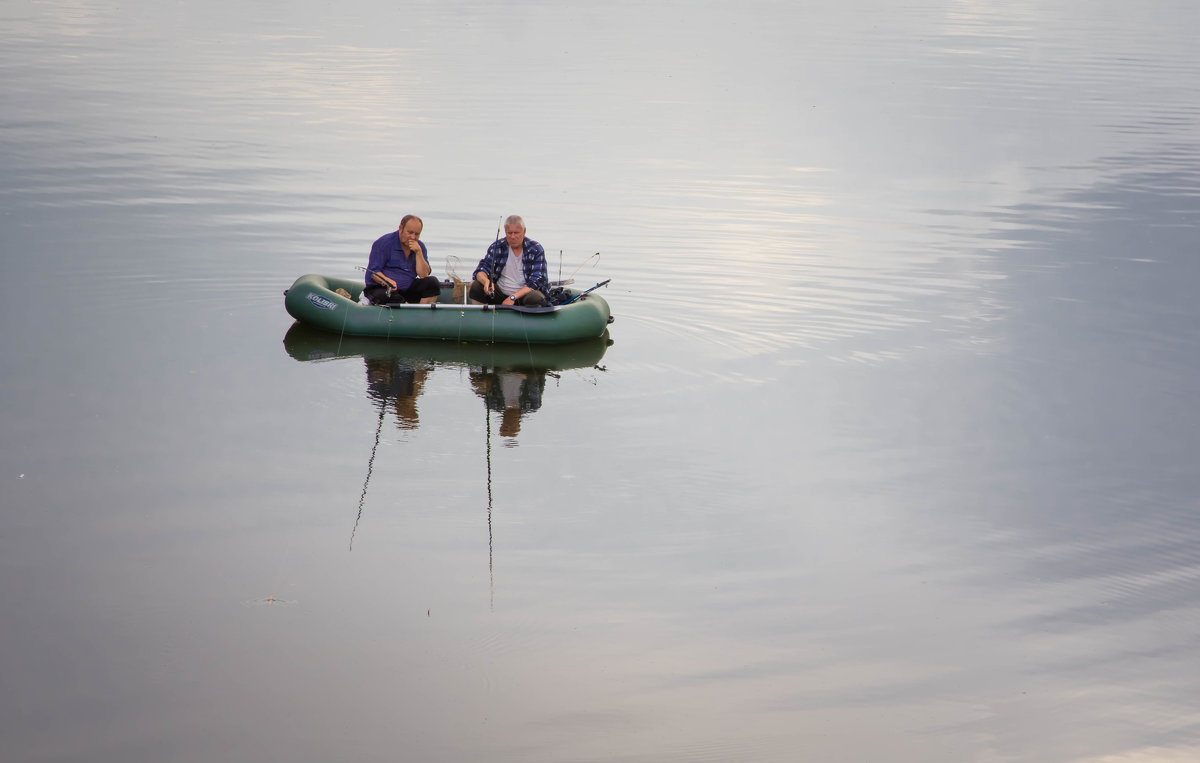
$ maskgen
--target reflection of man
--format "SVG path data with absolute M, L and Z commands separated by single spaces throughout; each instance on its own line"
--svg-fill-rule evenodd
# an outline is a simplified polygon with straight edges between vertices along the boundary
M 417 399 L 421 392 L 429 370 L 407 358 L 393 359 L 375 359 L 365 358 L 368 396 L 385 404 L 389 401 L 393 401 L 399 429 L 411 430 L 419 427 Z
M 504 222 L 505 238 L 497 240 L 490 246 L 474 272 L 469 297 L 477 303 L 530 306 L 531 307 L 546 306 L 549 286 L 544 250 L 539 243 L 525 237 L 526 228 L 521 217 L 512 214 Z
M 519 433 L 521 420 L 524 415 L 540 408 L 546 381 L 545 371 L 533 370 L 522 371 L 506 369 L 490 370 L 470 371 L 470 381 L 474 389 L 484 400 L 488 408 L 501 414 L 499 432 L 501 436 L 515 439 Z
M 432 276 L 425 244 L 419 240 L 424 223 L 416 215 L 405 215 L 402 219 L 398 231 L 381 236 L 372 246 L 367 267 L 364 294 L 372 304 L 405 303 L 435 303 L 440 292 L 440 285 L 436 277 Z

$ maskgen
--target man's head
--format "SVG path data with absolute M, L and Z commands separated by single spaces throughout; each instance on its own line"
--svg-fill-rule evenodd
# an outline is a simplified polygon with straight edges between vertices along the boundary
M 423 223 L 421 219 L 415 215 L 405 215 L 402 219 L 399 228 L 400 241 L 403 246 L 410 241 L 419 240 L 420 235 L 423 228 Z
M 517 250 L 522 248 L 526 229 L 522 218 L 517 215 L 512 215 L 505 219 L 504 225 L 506 241 L 511 249 Z

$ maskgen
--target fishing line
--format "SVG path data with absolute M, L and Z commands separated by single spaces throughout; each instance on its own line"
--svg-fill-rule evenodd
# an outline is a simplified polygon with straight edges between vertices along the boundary
M 576 274 L 587 264 L 594 259 L 598 260 L 601 253 L 597 252 L 585 259 L 585 260 L 568 278 L 566 282 L 571 282 Z M 560 269 L 560 276 L 561 274 L 561 267 Z
M 285 549 L 276 571 L 275 575 L 275 579 L 279 586 L 276 586 L 276 590 L 284 584 L 284 570 L 288 567 L 288 563 L 291 555 L 291 548 L 292 542 L 290 538 L 285 543 Z M 277 598 L 273 592 L 268 597 L 245 602 L 245 606 L 270 605 L 283 605 L 295 603 L 293 601 Z
M 466 283 L 458 275 L 458 266 L 461 265 L 461 260 L 456 256 L 447 256 L 446 263 L 447 272 L 452 280 L 462 284 L 463 290 L 463 306 L 467 305 L 469 300 L 468 297 L 469 289 Z M 467 311 L 465 309 L 459 311 L 460 315 L 460 321 L 458 327 L 458 332 L 457 341 L 462 342 L 461 337 Z M 452 303 L 456 304 L 453 299 L 452 297 Z
M 528 337 L 528 325 L 527 321 L 531 319 L 529 316 L 522 315 L 520 318 L 523 331 L 527 347 L 527 351 L 529 358 L 530 367 L 534 368 L 534 361 L 531 344 Z
M 344 335 L 345 326 L 351 310 L 347 307 L 343 315 L 343 321 L 339 335 L 339 340 L 335 354 L 340 354 L 340 352 Z

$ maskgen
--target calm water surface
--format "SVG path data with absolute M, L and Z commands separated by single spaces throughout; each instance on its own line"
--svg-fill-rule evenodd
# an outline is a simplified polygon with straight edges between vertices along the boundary
M 15 0 L 0 5 L 0 496 L 0 755 L 5 761 L 432 760 L 1192 761 L 1200 757 L 1200 475 L 1200 360 L 1200 64 L 1195 3 L 987 2 L 509 3 L 121 3 Z M 435 272 L 479 259 L 503 214 L 521 213 L 558 272 L 605 287 L 617 319 L 608 337 L 560 351 L 345 341 L 292 327 L 281 293 L 304 272 L 356 277 L 372 242 L 410 212 L 422 215 Z

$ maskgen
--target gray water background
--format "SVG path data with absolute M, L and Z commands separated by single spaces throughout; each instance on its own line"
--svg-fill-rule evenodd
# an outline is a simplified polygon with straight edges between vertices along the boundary
M 431 760 L 1193 761 L 1200 758 L 1200 479 L 1197 474 L 1200 242 L 1200 6 L 1190 2 L 948 2 L 384 3 L 76 2 L 9 0 L 0 5 L 0 755 L 4 761 Z M 540 404 L 506 437 L 472 383 L 472 357 L 423 360 L 416 422 L 373 397 L 362 355 L 288 354 L 282 291 L 304 272 L 356 277 L 373 239 L 420 213 L 434 268 L 479 259 L 503 214 L 521 213 L 558 268 L 589 283 L 611 278 L 612 342 L 598 362 L 546 374 Z

